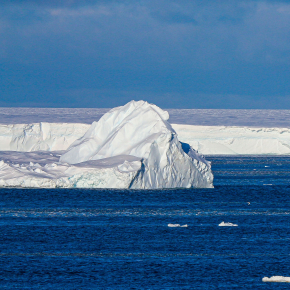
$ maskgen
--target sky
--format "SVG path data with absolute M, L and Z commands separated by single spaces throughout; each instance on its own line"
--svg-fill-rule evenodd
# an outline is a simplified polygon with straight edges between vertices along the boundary
M 140 1 L 108 0 L 0 0 L 0 107 L 93 107 L 108 108 L 122 105 L 131 100 L 145 100 L 163 108 L 234 109 L 290 109 L 290 1 L 228 0 L 147 0 Z

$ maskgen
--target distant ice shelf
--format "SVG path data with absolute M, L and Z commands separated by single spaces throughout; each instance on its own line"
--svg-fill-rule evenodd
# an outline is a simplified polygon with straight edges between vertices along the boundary
M 249 127 L 251 126 L 269 128 L 285 128 L 290 127 L 290 110 L 268 110 L 246 109 L 165 109 L 170 114 L 169 123 L 174 124 L 182 124 L 202 126 L 244 126 Z M 97 121 L 106 113 L 111 109 L 107 108 L 23 108 L 13 107 L 15 108 L 0 107 L 0 124 L 19 124 L 24 123 L 29 124 L 42 122 L 51 123 L 79 123 L 90 124 L 95 121 Z
M 192 148 L 205 155 L 290 155 L 290 128 L 269 128 L 247 127 L 219 126 L 201 126 L 189 125 L 171 124 L 177 134 L 179 141 L 189 144 Z M 24 152 L 39 151 L 50 151 L 65 150 L 74 142 L 85 134 L 91 126 L 87 124 L 75 123 L 48 123 L 43 122 L 31 124 L 20 124 L 8 125 L 0 124 L 0 151 L 20 151 Z
M 205 155 L 283 155 L 290 155 L 290 128 L 273 128 L 245 127 L 223 126 L 199 126 L 172 124 L 173 127 L 177 133 L 180 140 L 189 144 L 197 151 Z

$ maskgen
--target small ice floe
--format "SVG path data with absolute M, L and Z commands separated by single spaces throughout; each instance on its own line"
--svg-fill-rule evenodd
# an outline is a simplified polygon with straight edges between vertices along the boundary
M 224 221 L 222 222 L 217 226 L 237 226 L 239 225 L 227 222 L 225 223 Z
M 269 166 L 264 166 L 267 167 L 271 167 Z
M 177 224 L 168 224 L 168 227 L 188 227 L 188 225 L 187 224 L 183 225 Z
M 271 184 L 262 184 L 266 186 L 266 185 L 269 186 L 273 184 Z
M 247 202 L 248 205 L 250 205 L 250 202 Z
M 273 276 L 269 278 L 267 277 L 265 277 L 261 280 L 264 282 L 283 282 L 290 283 L 290 277 L 278 276 Z

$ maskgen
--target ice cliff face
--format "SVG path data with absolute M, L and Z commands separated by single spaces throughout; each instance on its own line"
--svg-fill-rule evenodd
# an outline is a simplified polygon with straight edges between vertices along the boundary
M 118 158 L 118 156 L 133 156 L 140 159 L 138 166 L 138 161 L 133 161 L 126 160 L 121 164 L 118 165 L 119 170 L 126 172 L 134 172 L 136 173 L 130 184 L 129 188 L 156 188 L 195 187 L 212 187 L 213 177 L 209 162 L 199 155 L 188 144 L 182 144 L 178 141 L 176 133 L 167 121 L 169 117 L 168 113 L 162 110 L 156 106 L 143 101 L 136 102 L 132 101 L 124 106 L 115 108 L 106 113 L 98 122 L 94 122 L 82 138 L 76 140 L 60 158 L 60 163 L 75 164 L 89 161 L 100 160 L 106 158 Z
M 77 139 L 83 136 L 90 126 L 86 124 L 52 123 L 40 122 L 42 123 L 26 124 L 22 124 L 6 125 L 0 124 L 0 151 L 19 151 L 23 152 L 40 151 L 50 151 L 65 150 Z
M 173 127 L 176 131 L 180 140 L 189 144 L 196 150 L 206 155 L 236 155 L 240 154 L 245 155 L 290 155 L 290 128 L 272 128 L 250 127 L 236 127 L 214 126 L 200 126 L 182 125 L 174 124 Z

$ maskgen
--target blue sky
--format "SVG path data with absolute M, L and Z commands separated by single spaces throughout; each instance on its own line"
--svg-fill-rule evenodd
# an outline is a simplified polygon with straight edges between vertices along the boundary
M 165 108 L 286 109 L 290 109 L 290 1 L 226 0 L 163 0 L 124 1 L 118 0 L 24 0 L 0 0 L 0 106 L 53 107 L 111 107 L 122 105 L 132 99 L 143 99 Z

